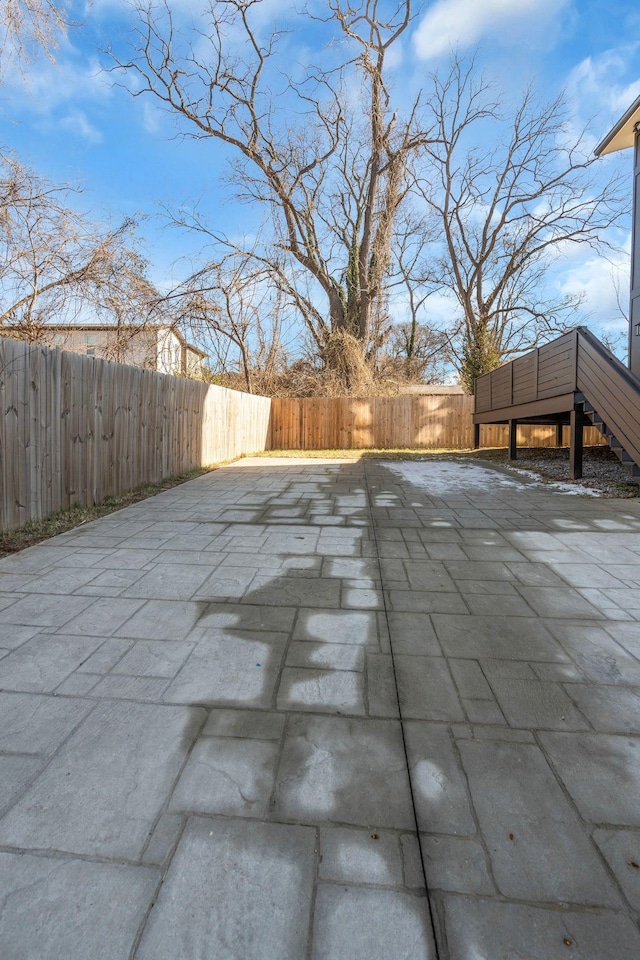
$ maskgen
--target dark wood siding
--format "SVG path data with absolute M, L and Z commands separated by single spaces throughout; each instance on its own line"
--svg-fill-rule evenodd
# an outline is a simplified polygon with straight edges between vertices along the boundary
M 497 408 L 511 405 L 512 401 L 512 364 L 509 363 L 504 365 L 491 373 L 491 390 L 492 408 Z
M 481 413 L 539 400 L 562 396 L 575 391 L 577 333 L 572 331 L 526 355 L 500 367 L 476 381 L 476 412 Z
M 538 348 L 538 359 L 537 399 L 543 399 L 564 394 L 575 389 L 575 350 L 576 338 L 574 333 L 569 333 L 548 344 Z
M 518 404 L 532 401 L 537 398 L 536 390 L 537 380 L 537 354 L 535 351 L 517 359 L 513 363 L 513 403 Z
M 475 408 L 477 412 L 483 412 L 491 410 L 491 380 L 489 374 L 477 379 L 475 385 Z
M 631 287 L 629 346 L 629 365 L 631 370 L 636 376 L 640 376 L 640 335 L 636 334 L 636 326 L 640 321 L 640 136 L 636 132 L 635 143 L 635 148 L 632 232 Z
M 640 378 L 622 364 L 587 329 L 579 328 L 479 379 L 476 386 L 476 414 L 484 414 L 487 422 L 495 421 L 504 422 L 508 419 L 544 417 L 570 411 L 576 401 L 575 393 L 580 392 L 597 412 L 608 428 L 635 462 L 640 466 Z

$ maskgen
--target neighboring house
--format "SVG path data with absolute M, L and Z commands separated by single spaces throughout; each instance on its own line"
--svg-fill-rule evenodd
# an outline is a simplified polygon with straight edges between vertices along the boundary
M 142 326 L 127 326 L 88 324 L 47 325 L 39 342 L 65 350 L 176 375 L 197 376 L 201 369 L 206 353 L 186 341 L 180 333 L 168 325 L 151 324 Z

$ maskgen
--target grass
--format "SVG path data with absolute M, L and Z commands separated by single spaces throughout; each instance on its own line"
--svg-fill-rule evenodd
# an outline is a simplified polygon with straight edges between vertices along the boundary
M 351 459 L 355 460 L 366 459 L 424 459 L 432 455 L 454 457 L 464 455 L 473 455 L 477 451 L 467 450 L 453 450 L 449 448 L 425 449 L 420 450 L 405 448 L 383 449 L 373 448 L 369 449 L 336 449 L 314 450 L 269 450 L 255 454 L 256 457 L 275 458 L 339 459 Z
M 16 553 L 38 543 L 91 521 L 110 514 L 202 475 L 217 467 L 197 468 L 181 475 L 168 478 L 158 483 L 148 483 L 126 493 L 106 498 L 101 504 L 92 506 L 75 505 L 68 510 L 59 512 L 39 521 L 31 521 L 22 528 L 0 534 L 0 558 Z

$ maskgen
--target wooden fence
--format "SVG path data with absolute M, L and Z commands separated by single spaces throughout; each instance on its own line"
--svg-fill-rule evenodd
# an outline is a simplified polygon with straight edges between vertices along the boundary
M 473 398 L 457 394 L 364 399 L 268 399 L 120 364 L 7 339 L 0 341 L 0 531 L 13 529 L 76 504 L 91 505 L 107 497 L 202 466 L 269 449 L 302 450 L 329 449 L 464 449 L 473 446 Z M 519 425 L 519 445 L 555 446 L 554 427 Z M 482 425 L 482 446 L 507 446 L 507 427 L 502 425 Z M 595 427 L 585 431 L 585 443 L 603 442 Z
M 77 504 L 92 505 L 108 497 L 197 467 L 263 450 L 269 445 L 271 400 L 189 380 L 8 339 L 0 339 L 0 529 L 9 530 Z
M 447 395 L 413 395 L 401 397 L 362 399 L 272 399 L 271 448 L 285 450 L 344 449 L 404 449 L 467 449 L 473 446 L 473 398 L 462 394 Z M 518 425 L 518 444 L 524 446 L 556 446 L 556 427 L 536 425 Z M 482 425 L 481 432 L 481 445 L 485 447 L 504 447 L 508 445 L 508 429 L 506 425 Z M 585 444 L 596 444 L 604 442 L 595 427 L 585 430 Z

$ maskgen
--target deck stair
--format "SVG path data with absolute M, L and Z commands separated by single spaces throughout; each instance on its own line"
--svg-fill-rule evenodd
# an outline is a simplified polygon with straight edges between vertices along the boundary
M 640 477 L 640 465 L 634 462 L 633 458 L 625 449 L 623 445 L 604 422 L 602 418 L 588 401 L 584 401 L 583 405 L 585 416 L 595 428 L 596 427 L 605 439 L 610 448 L 633 477 Z
M 627 452 L 618 439 L 607 427 L 602 418 L 595 410 L 588 408 L 592 405 L 585 402 L 584 407 L 585 415 L 592 425 L 598 429 L 607 442 L 610 448 L 632 477 L 640 477 L 640 466 L 634 462 L 633 457 Z
M 582 474 L 582 426 L 588 423 L 597 428 L 615 454 L 633 477 L 640 477 L 640 380 L 599 341 L 587 328 L 580 327 L 476 380 L 474 421 L 477 434 L 481 423 L 508 423 L 510 427 L 510 448 L 514 457 L 517 422 L 561 424 L 571 424 L 571 473 L 576 477 Z

